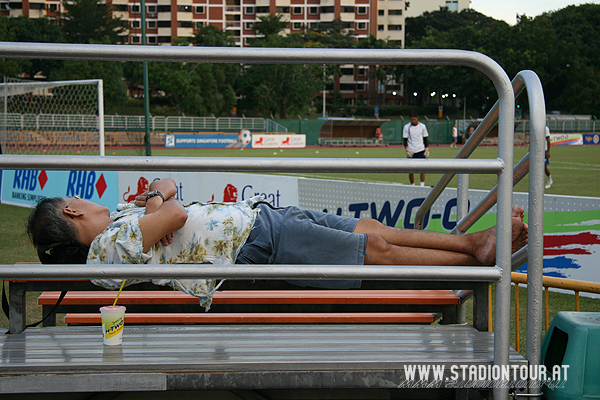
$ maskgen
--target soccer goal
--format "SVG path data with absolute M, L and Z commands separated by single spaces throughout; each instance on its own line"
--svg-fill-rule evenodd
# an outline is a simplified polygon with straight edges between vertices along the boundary
M 5 82 L 0 84 L 0 139 L 1 151 L 5 154 L 41 154 L 88 155 L 104 155 L 104 113 L 102 80 L 84 80 L 37 82 L 5 78 Z

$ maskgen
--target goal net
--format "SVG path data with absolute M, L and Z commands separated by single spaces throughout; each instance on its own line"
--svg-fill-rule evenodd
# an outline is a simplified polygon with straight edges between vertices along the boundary
M 102 80 L 85 80 L 42 82 L 36 82 L 5 78 L 5 82 L 0 84 L 0 141 L 1 149 L 4 154 L 25 154 L 104 155 L 104 120 Z

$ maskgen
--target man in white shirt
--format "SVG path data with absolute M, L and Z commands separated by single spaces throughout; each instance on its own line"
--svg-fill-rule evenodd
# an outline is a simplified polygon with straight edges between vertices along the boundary
M 428 133 L 426 126 L 418 121 L 418 114 L 414 111 L 409 114 L 411 122 L 405 125 L 403 132 L 404 145 L 406 152 L 407 158 L 429 158 Z M 425 173 L 420 173 L 420 186 L 424 186 L 425 182 Z M 410 172 L 409 176 L 410 184 L 415 185 L 414 174 Z
M 548 127 L 546 127 L 545 130 L 545 174 L 547 175 L 548 179 L 547 183 L 545 186 L 546 190 L 547 189 L 551 188 L 553 181 L 548 166 L 549 165 L 550 151 L 551 144 L 550 139 L 550 131 Z

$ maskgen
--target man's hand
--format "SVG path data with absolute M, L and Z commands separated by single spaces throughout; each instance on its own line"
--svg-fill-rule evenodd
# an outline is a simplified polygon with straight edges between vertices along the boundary
M 430 152 L 429 153 L 429 148 L 426 148 L 424 154 L 425 158 L 429 158 Z
M 407 158 L 412 158 L 414 154 L 414 153 L 409 150 L 407 149 L 409 148 L 405 148 L 406 152 Z
M 145 207 L 146 205 L 146 197 L 149 191 L 150 190 L 146 190 L 135 198 L 134 203 L 136 206 L 141 207 Z

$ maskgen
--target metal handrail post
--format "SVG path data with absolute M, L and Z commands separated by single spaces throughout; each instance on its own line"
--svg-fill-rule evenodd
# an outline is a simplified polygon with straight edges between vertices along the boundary
M 544 212 L 544 163 L 545 159 L 544 148 L 546 121 L 546 111 L 542 85 L 537 75 L 532 71 L 522 71 L 517 75 L 516 79 L 522 80 L 527 88 L 528 99 L 530 106 L 531 120 L 530 143 L 528 220 L 529 226 L 528 265 L 527 269 L 528 279 L 527 302 L 528 307 L 527 314 L 527 335 L 526 346 L 529 365 L 541 365 L 542 325 L 543 267 L 543 234 Z M 541 394 L 541 388 L 534 384 L 531 389 L 531 393 Z
M 512 217 L 513 177 L 512 169 L 514 146 L 514 111 L 515 101 L 513 88 L 508 78 L 501 83 L 506 86 L 501 89 L 497 86 L 499 98 L 498 103 L 499 107 L 498 138 L 498 156 L 508 167 L 498 175 L 498 197 L 496 233 L 497 239 L 496 265 L 502 270 L 502 280 L 496 284 L 495 303 L 494 348 L 494 365 L 500 368 L 509 364 L 510 334 L 510 298 L 511 278 Z M 494 399 L 505 399 L 508 395 L 508 385 L 501 385 L 493 389 Z

